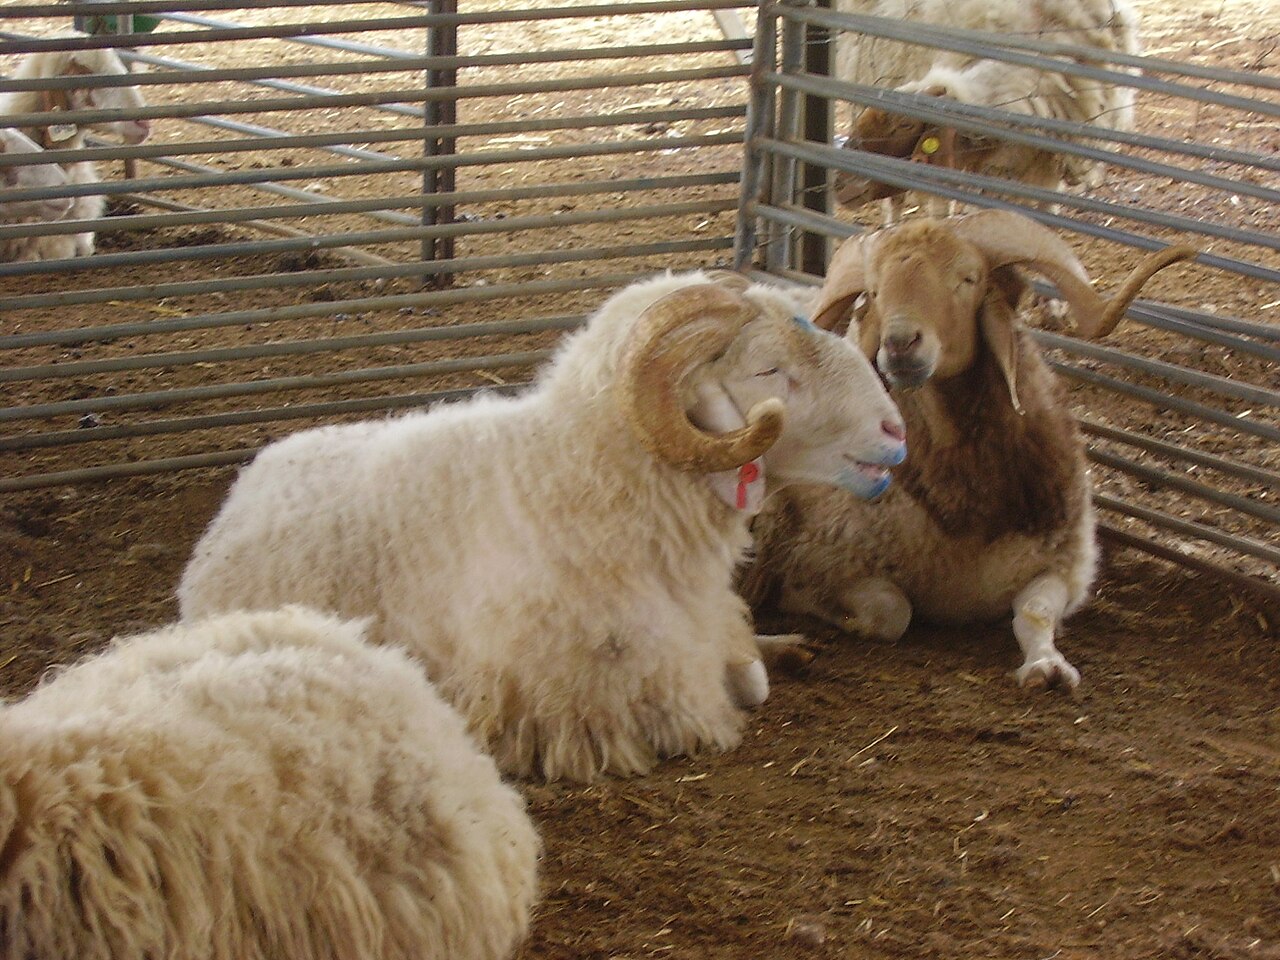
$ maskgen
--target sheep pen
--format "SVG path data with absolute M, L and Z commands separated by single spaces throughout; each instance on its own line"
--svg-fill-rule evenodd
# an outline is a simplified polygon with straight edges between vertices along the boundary
M 916 629 L 896 648 L 843 641 L 807 622 L 764 622 L 764 629 L 805 629 L 820 650 L 804 679 L 775 678 L 769 703 L 751 716 L 742 746 L 728 756 L 666 762 L 644 777 L 589 786 L 521 786 L 545 842 L 543 892 L 523 958 L 868 956 L 873 957 L 1241 958 L 1263 956 L 1280 945 L 1277 887 L 1280 657 L 1276 612 L 1231 587 L 1107 542 L 1097 597 L 1070 622 L 1067 641 L 1090 682 L 1079 699 L 1023 697 L 1008 678 L 1016 663 L 1006 624 L 971 630 Z M 235 475 L 224 466 L 0 495 L 0 687 L 11 696 L 27 691 L 49 664 L 77 661 L 113 635 L 172 620 L 179 572 Z M 286 318 L 270 334 L 288 341 L 310 327 L 343 338 L 370 332 L 372 313 L 319 314 L 331 299 L 418 294 L 418 286 L 337 278 L 306 288 L 281 285 L 132 304 L 82 303 L 0 316 L 5 331 L 107 326 L 146 312 L 158 328 L 199 312 L 316 308 L 308 318 Z M 1148 52 L 1275 75 L 1280 24 L 1273 5 L 1252 0 L 1196 0 L 1176 6 L 1138 0 Z M 155 265 L 123 263 L 97 275 L 2 277 L 0 299 L 76 285 L 141 285 L 354 268 L 337 250 L 313 250 L 298 248 Z M 698 208 L 655 223 L 575 224 L 581 201 L 565 194 L 539 201 L 556 231 L 538 246 L 630 244 L 638 250 L 724 228 L 732 213 Z M 1163 205 L 1173 213 L 1237 215 L 1258 229 L 1280 234 L 1280 209 L 1170 181 L 1116 175 L 1096 195 Z M 1277 324 L 1276 288 L 1195 270 L 1158 277 L 1152 297 Z M 1204 130 L 1227 146 L 1274 151 L 1275 122 L 1220 126 L 1215 111 L 1138 96 L 1138 128 L 1182 136 Z M 1273 362 L 1131 325 L 1115 335 L 1128 346 L 1248 382 L 1276 382 Z M 574 173 L 595 180 L 662 172 L 703 175 L 661 120 L 644 118 L 626 134 L 660 149 L 644 155 L 574 159 Z M 454 342 L 450 351 L 427 339 L 366 347 L 380 367 L 538 350 L 554 342 L 555 331 Z M 257 236 L 240 227 L 193 224 L 99 232 L 99 254 L 145 255 L 158 247 L 192 250 Z M 581 314 L 603 300 L 603 291 L 548 291 L 548 266 L 514 264 L 485 278 L 526 290 L 516 309 Z M 423 324 L 480 325 L 510 316 L 459 298 L 469 287 L 441 295 L 453 303 L 385 307 L 378 331 Z M 1180 422 L 1170 410 L 1126 404 L 1082 384 L 1070 384 L 1072 408 L 1157 434 Z M 76 373 L 57 382 L 7 383 L 3 389 L 33 402 L 81 402 L 109 431 L 122 419 L 93 405 L 100 376 Z M 741 99 L 739 78 L 672 86 L 619 107 L 657 114 L 679 97 L 710 112 Z M 121 461 L 190 456 L 204 449 L 200 434 L 185 432 L 119 440 Z M 219 330 L 187 332 L 183 349 L 217 350 L 264 345 L 267 324 L 255 315 Z M 0 451 L 5 475 L 74 468 L 86 447 Z M 96 351 L 122 363 L 166 348 L 155 338 L 137 345 L 68 341 L 54 355 L 72 371 Z M 1070 238 L 1103 290 L 1131 266 L 1114 245 Z M 209 366 L 124 371 L 133 390 L 196 387 Z M 280 353 L 233 361 L 254 375 L 284 378 L 315 372 L 314 356 Z M 448 391 L 521 378 L 505 372 L 444 369 L 429 386 Z M 235 425 L 232 446 L 255 445 L 301 428 L 299 420 Z M 722 252 L 705 249 L 648 255 L 647 266 L 689 268 L 722 260 Z M 566 90 L 549 103 L 578 114 L 606 109 L 612 102 L 598 90 Z M 719 36 L 707 12 L 681 14 L 688 36 L 711 42 Z M 214 137 L 158 118 L 152 143 Z M 471 120 L 510 121 L 499 100 L 474 101 Z M 262 157 L 227 154 L 221 173 L 245 177 Z M 537 132 L 509 132 L 504 147 L 513 156 L 541 143 Z M 576 46 L 599 47 L 617 38 L 583 22 Z M 732 205 L 736 187 L 711 183 L 698 199 Z M 173 417 L 217 417 L 223 409 L 205 402 Z M 219 63 L 212 44 L 181 55 Z M 713 137 L 727 124 L 712 117 L 699 131 Z M 119 163 L 101 163 L 104 179 L 119 180 Z M 119 199 L 113 212 L 151 215 Z M 547 182 L 569 180 L 545 160 Z M 339 395 L 362 401 L 369 393 L 359 385 Z

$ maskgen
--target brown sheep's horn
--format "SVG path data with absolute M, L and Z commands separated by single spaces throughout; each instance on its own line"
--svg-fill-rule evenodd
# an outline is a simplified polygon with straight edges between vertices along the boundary
M 991 269 L 1007 265 L 1023 265 L 1042 274 L 1052 281 L 1069 304 L 1079 334 L 1086 339 L 1099 339 L 1113 331 L 1146 281 L 1159 270 L 1175 262 L 1195 257 L 1199 251 L 1187 245 L 1171 246 L 1148 255 L 1128 274 L 1110 301 L 1096 294 L 1083 266 L 1068 245 L 1053 232 L 1035 221 L 1014 212 L 990 210 L 960 218 L 956 222 L 956 232 L 983 251 Z
M 624 412 L 646 450 L 659 459 L 682 470 L 711 473 L 734 469 L 759 457 L 775 443 L 782 429 L 783 409 L 779 401 L 764 401 L 748 412 L 746 426 L 723 434 L 707 433 L 689 421 L 679 389 L 691 372 L 723 351 L 746 323 L 759 314 L 745 299 L 715 282 L 682 288 L 656 301 L 639 317 L 631 346 L 624 360 L 619 384 Z
M 867 289 L 863 241 L 866 235 L 858 235 L 850 238 L 843 242 L 834 255 L 827 270 L 826 279 L 818 295 L 812 318 L 814 325 L 825 330 L 832 330 L 849 317 L 857 297 Z

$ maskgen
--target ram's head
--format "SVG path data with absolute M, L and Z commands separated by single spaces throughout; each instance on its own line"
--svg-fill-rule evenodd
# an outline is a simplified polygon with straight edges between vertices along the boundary
M 102 85 L 97 78 L 129 76 L 129 72 L 115 51 L 107 48 L 43 55 L 58 58 L 46 68 L 49 76 L 86 78 L 81 86 L 41 91 L 41 109 L 49 112 L 100 110 L 140 110 L 147 105 L 137 85 Z M 152 121 L 144 119 L 121 119 L 95 122 L 85 125 L 96 131 L 118 136 L 127 144 L 137 144 L 149 139 Z M 77 133 L 75 125 L 54 123 L 42 128 L 42 146 L 54 149 Z
M 707 274 L 651 303 L 637 322 L 620 381 L 623 408 L 642 443 L 654 456 L 685 471 L 739 478 L 745 466 L 752 483 L 768 475 L 773 484 L 799 481 L 840 485 L 866 497 L 877 494 L 888 482 L 886 467 L 905 457 L 903 421 L 870 365 L 850 344 L 813 326 L 799 310 L 795 296 L 767 286 L 752 284 L 739 274 Z M 737 503 L 738 508 L 752 510 L 757 504 Z M 733 484 L 724 497 L 732 502 Z
M 1050 230 L 1019 214 L 1003 211 L 990 211 L 942 220 L 918 219 L 850 239 L 834 255 L 814 315 L 816 325 L 835 330 L 851 318 L 857 304 L 866 306 L 850 334 L 894 387 L 916 387 L 933 378 L 947 379 L 969 368 L 983 342 L 996 357 L 1017 407 L 1015 309 L 1023 281 L 1010 267 L 1020 266 L 1051 279 L 1070 308 L 1079 335 L 1093 340 L 1110 334 L 1147 279 L 1166 265 L 1197 255 L 1191 246 L 1169 247 L 1147 257 L 1130 273 L 1110 300 L 1099 297 L 1073 251 Z
M 855 116 L 845 148 L 896 159 L 907 160 L 955 169 L 980 170 L 998 144 L 989 138 L 970 135 L 908 116 L 869 106 Z M 842 206 L 855 209 L 873 201 L 901 196 L 906 189 L 854 173 L 837 172 L 834 180 L 835 197 Z M 937 97 L 947 96 L 948 91 L 940 84 L 917 91 L 925 95 Z

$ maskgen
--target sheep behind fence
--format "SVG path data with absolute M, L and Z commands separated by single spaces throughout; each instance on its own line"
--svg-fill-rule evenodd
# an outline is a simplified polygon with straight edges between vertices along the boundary
M 19 58 L 38 50 L 116 47 L 126 63 L 150 68 L 131 77 L 148 106 L 114 115 L 82 110 L 80 120 L 149 119 L 151 140 L 124 146 L 88 138 L 79 157 L 99 165 L 101 184 L 15 187 L 0 199 L 26 203 L 95 192 L 108 198 L 93 257 L 0 265 L 3 492 L 243 461 L 279 433 L 320 420 L 413 406 L 522 383 L 562 332 L 579 324 L 589 299 L 656 268 L 755 260 L 769 275 L 811 281 L 823 275 L 832 241 L 857 231 L 859 214 L 832 216 L 831 181 L 838 173 L 967 204 L 1039 208 L 1038 221 L 1065 232 L 1093 275 L 1133 264 L 1139 251 L 1186 240 L 1205 248 L 1185 289 L 1159 277 L 1118 341 L 1085 346 L 1049 323 L 1035 335 L 1081 404 L 1109 530 L 1192 563 L 1223 560 L 1250 576 L 1271 571 L 1276 393 L 1269 380 L 1280 349 L 1275 334 L 1277 161 L 1264 140 L 1277 115 L 1275 76 L 1250 66 L 1241 42 L 1220 49 L 1236 69 L 1172 50 L 1156 4 L 1135 0 L 1155 56 L 1073 46 L 1057 36 L 994 35 L 781 2 L 760 16 L 751 65 L 738 62 L 746 43 L 721 37 L 710 14 L 744 8 L 727 0 L 650 0 L 621 7 L 474 11 L 412 5 L 354 20 L 338 10 L 225 13 L 185 0 L 148 32 L 61 41 L 70 8 L 37 4 L 44 17 L 3 15 L 4 93 L 39 85 L 11 77 Z M 816 67 L 832 36 L 856 33 L 927 53 L 1005 64 L 1136 93 L 1134 131 L 971 104 L 835 79 Z M 823 103 L 850 110 L 880 109 L 969 138 L 999 141 L 1105 171 L 1101 184 L 1080 195 L 973 171 L 828 146 L 836 130 Z M 81 233 L 70 220 L 46 223 L 0 222 L 0 244 Z M 1195 27 L 1206 43 L 1227 41 L 1210 22 Z M 747 90 L 757 106 L 745 127 Z

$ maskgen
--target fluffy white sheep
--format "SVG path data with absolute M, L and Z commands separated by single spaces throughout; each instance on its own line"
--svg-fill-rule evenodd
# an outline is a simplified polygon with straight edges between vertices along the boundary
M 83 148 L 87 129 L 118 136 L 127 144 L 138 144 L 149 138 L 150 120 L 105 121 L 84 126 L 59 122 L 58 114 L 67 111 L 121 109 L 136 110 L 146 105 L 138 86 L 97 86 L 95 78 L 124 76 L 129 73 L 114 49 L 30 53 L 19 64 L 11 79 L 22 80 L 84 76 L 84 85 L 67 89 L 0 92 L 0 115 L 48 113 L 48 121 L 38 126 L 24 128 L 23 132 L 44 149 L 70 150 Z M 87 256 L 94 252 L 94 232 L 69 235 L 40 236 L 0 241 L 0 262 L 31 261 Z M 106 198 L 98 194 L 74 198 L 64 220 L 97 220 L 103 216 Z M 81 161 L 62 164 L 67 181 L 72 184 L 93 184 L 101 181 L 94 161 Z
M 847 320 L 863 296 L 866 310 L 847 333 L 887 376 L 912 436 L 912 450 L 886 496 L 874 506 L 816 487 L 784 491 L 757 520 L 758 564 L 744 579 L 744 589 L 757 605 L 774 596 L 785 611 L 818 617 L 848 631 L 887 641 L 899 640 L 914 615 L 935 623 L 958 624 L 1013 615 L 1013 630 L 1025 658 L 1016 675 L 1020 685 L 1076 687 L 1080 674 L 1054 646 L 1062 620 L 1087 600 L 1096 565 L 1094 520 L 1083 447 L 1075 424 L 1032 338 L 1018 327 L 1016 308 L 1025 287 L 1014 267 L 1027 267 L 1055 281 L 1085 336 L 1097 338 L 1110 332 L 1146 279 L 1158 269 L 1196 252 L 1186 247 L 1167 248 L 1138 265 L 1109 302 L 1097 296 L 1073 251 L 1049 230 L 1018 214 L 990 211 L 947 220 L 916 219 L 847 241 L 834 257 L 815 312 L 815 323 L 832 328 Z
M 750 543 L 747 523 L 767 491 L 790 481 L 836 483 L 868 495 L 888 481 L 884 468 L 904 456 L 901 421 L 870 365 L 852 346 L 799 318 L 795 295 L 738 278 L 694 273 L 646 280 L 616 294 L 566 343 L 532 390 L 513 398 L 486 397 L 394 419 L 309 430 L 268 447 L 243 471 L 197 548 L 177 590 L 184 618 L 295 601 L 373 619 L 373 637 L 407 645 L 508 773 L 586 780 L 605 770 L 625 774 L 648 770 L 657 757 L 737 745 L 745 707 L 765 699 L 768 686 L 748 611 L 733 587 L 734 568 Z
M 836 77 L 860 84 L 884 86 L 1027 115 L 1089 123 L 1102 129 L 1133 130 L 1135 89 L 1083 77 L 1043 71 L 1006 62 L 846 32 L 838 40 Z M 876 15 L 929 24 L 1024 36 L 1130 54 L 1140 53 L 1138 17 L 1126 0 L 876 0 L 837 0 L 837 10 Z M 1094 162 L 964 133 L 872 107 L 855 109 L 848 147 L 1054 188 L 1097 181 Z M 836 178 L 837 199 L 853 208 L 871 200 L 900 196 L 902 190 L 857 175 L 839 173 Z
M 0 155 L 22 161 L 19 165 L 0 166 L 0 186 L 8 190 L 48 189 L 67 185 L 67 177 L 59 165 L 41 161 L 39 155 L 43 152 L 30 138 L 13 129 L 0 127 Z M 0 223 L 12 223 L 27 220 L 55 220 L 64 216 L 71 208 L 71 199 L 62 197 L 38 200 L 6 200 L 4 193 L 0 191 Z
M 407 655 L 363 642 L 361 626 L 295 607 L 277 611 L 234 614 L 132 637 L 48 680 L 24 700 L 0 707 L 0 957 L 4 960 L 119 960 L 148 957 L 175 960 L 381 960 L 447 957 L 453 960 L 495 960 L 509 956 L 524 936 L 536 884 L 537 837 L 522 803 Z

